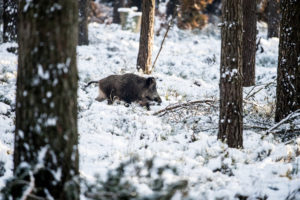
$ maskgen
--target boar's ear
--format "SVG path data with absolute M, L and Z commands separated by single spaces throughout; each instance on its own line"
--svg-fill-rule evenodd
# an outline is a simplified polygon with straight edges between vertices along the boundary
M 148 86 L 149 86 L 155 83 L 155 78 L 151 77 L 149 77 L 148 79 L 147 77 L 146 84 Z

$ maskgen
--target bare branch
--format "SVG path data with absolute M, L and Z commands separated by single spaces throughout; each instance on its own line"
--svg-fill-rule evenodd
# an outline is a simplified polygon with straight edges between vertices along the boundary
M 254 96 L 262 90 L 268 88 L 270 85 L 275 84 L 275 81 L 271 81 L 273 82 L 270 82 L 264 85 L 264 87 L 262 87 L 256 91 L 252 93 L 251 92 L 257 87 L 262 85 L 257 85 L 253 86 L 253 87 L 248 93 L 245 98 L 245 100 L 248 100 L 249 98 Z

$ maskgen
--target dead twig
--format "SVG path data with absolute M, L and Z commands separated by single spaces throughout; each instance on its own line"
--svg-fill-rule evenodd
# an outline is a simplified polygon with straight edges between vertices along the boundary
M 213 106 L 209 103 L 215 102 L 215 100 L 209 99 L 205 100 L 200 100 L 188 102 L 177 104 L 170 105 L 165 108 L 154 113 L 153 114 L 153 115 L 157 115 L 161 113 L 163 113 L 162 116 L 168 111 L 171 111 L 175 109 L 196 104 L 203 103 L 210 104 L 208 105 Z
M 154 61 L 152 66 L 151 71 L 153 71 L 157 60 L 159 56 L 163 46 L 165 40 L 170 29 L 173 24 L 173 19 L 175 18 L 171 18 L 170 22 L 169 20 L 168 26 L 162 41 L 160 48 Z
M 273 84 L 275 84 L 275 81 L 271 81 L 273 82 L 270 82 L 264 85 L 266 86 L 262 87 L 256 91 L 252 93 L 251 92 L 257 87 L 262 85 L 257 85 L 253 86 L 253 87 L 248 93 L 245 98 L 247 100 L 251 97 L 253 97 L 254 96 L 262 90 L 268 87 Z
M 262 106 L 257 103 L 253 101 L 248 101 L 250 100 L 243 99 L 243 103 L 248 104 L 252 104 L 250 105 L 256 106 L 262 108 L 264 107 Z

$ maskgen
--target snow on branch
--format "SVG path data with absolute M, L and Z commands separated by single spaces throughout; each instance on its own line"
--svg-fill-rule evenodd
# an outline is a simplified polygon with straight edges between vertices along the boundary
M 279 122 L 277 123 L 266 131 L 267 134 L 274 130 L 274 129 L 278 128 L 278 127 L 286 122 L 298 117 L 299 115 L 300 117 L 300 109 L 297 110 L 291 113 L 286 117 Z
M 168 106 L 165 108 L 154 113 L 153 114 L 153 115 L 157 115 L 159 114 L 163 115 L 167 112 L 178 108 L 192 105 L 197 104 L 204 103 L 208 104 L 212 106 L 213 105 L 209 103 L 213 103 L 217 101 L 216 100 L 208 99 L 205 100 L 199 100 L 187 102 L 177 104 L 173 104 Z

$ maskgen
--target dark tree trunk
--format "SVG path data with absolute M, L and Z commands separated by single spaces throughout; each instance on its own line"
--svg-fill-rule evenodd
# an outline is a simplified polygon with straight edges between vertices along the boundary
M 19 32 L 19 48 L 16 105 L 16 125 L 14 155 L 14 174 L 17 178 L 22 168 L 26 167 L 31 173 L 26 177 L 18 177 L 34 183 L 34 188 L 30 194 L 45 198 L 51 195 L 53 199 L 64 200 L 70 199 L 74 200 L 79 199 L 79 185 L 75 183 L 78 175 L 78 161 L 77 106 L 77 84 L 76 49 L 78 34 L 78 9 L 77 5 L 78 1 L 68 0 L 44 1 L 34 0 L 30 2 L 26 0 L 21 0 L 19 13 L 20 17 Z M 14 190 L 13 195 L 20 195 L 21 188 Z
M 151 61 L 153 44 L 154 32 L 154 24 L 155 4 L 155 0 L 143 0 L 142 7 L 142 19 L 140 36 L 139 49 L 137 61 L 137 68 L 138 72 L 141 68 L 142 69 L 144 73 L 149 74 L 151 73 Z
M 281 7 L 282 17 L 280 25 L 280 31 L 279 54 L 278 62 L 277 79 L 277 97 L 275 117 L 275 121 L 278 122 L 284 118 L 289 114 L 294 111 L 300 108 L 300 19 L 300 1 L 290 0 L 281 0 Z
M 166 16 L 168 19 L 171 15 L 172 18 L 175 18 L 177 15 L 177 9 L 179 4 L 180 4 L 179 0 L 169 0 L 166 6 Z
M 279 0 L 268 0 L 267 10 L 268 24 L 268 33 L 267 37 L 269 38 L 274 37 L 278 37 L 279 35 L 279 25 L 280 21 L 279 8 Z
M 78 39 L 78 45 L 87 45 L 89 44 L 88 37 L 88 19 L 89 1 L 91 0 L 79 0 L 79 22 Z
M 222 7 L 222 18 L 223 24 L 221 32 L 221 53 L 220 76 L 220 104 L 219 127 L 218 139 L 223 141 L 227 140 L 228 147 L 240 148 L 243 147 L 243 126 L 242 103 L 242 80 L 241 76 L 242 70 L 242 26 L 243 22 L 242 17 L 242 9 L 241 0 L 224 0 Z
M 142 1 L 144 0 L 129 0 L 129 6 L 132 7 L 134 6 L 137 7 L 139 12 L 142 11 Z M 148 0 L 151 1 L 153 0 Z
M 125 6 L 125 1 L 123 0 L 116 0 L 112 3 L 114 4 L 113 11 L 113 23 L 121 24 L 120 23 L 121 21 L 120 16 L 120 12 L 119 14 L 118 9 Z
M 18 1 L 16 0 L 4 0 L 3 5 L 3 41 L 5 42 L 9 42 L 16 41 L 17 39 L 17 9 Z
M 255 65 L 256 43 L 256 10 L 256 1 L 252 0 L 244 0 L 242 1 L 243 13 L 243 37 L 242 46 L 243 68 L 242 70 L 243 74 L 243 86 L 251 86 L 255 85 Z

